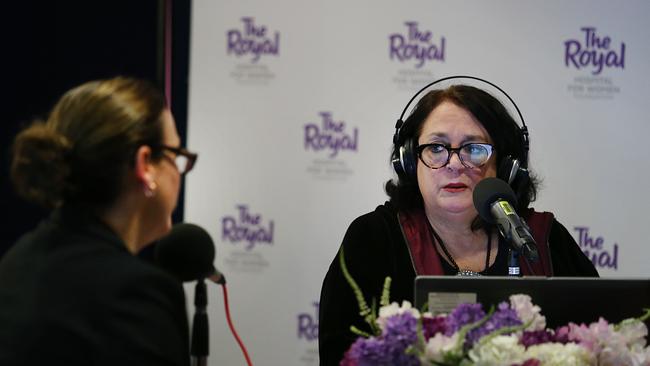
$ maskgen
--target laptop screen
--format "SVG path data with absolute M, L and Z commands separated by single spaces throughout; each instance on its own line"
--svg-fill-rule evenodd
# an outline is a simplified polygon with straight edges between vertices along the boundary
M 427 310 L 433 313 L 448 313 L 460 303 L 481 303 L 486 311 L 492 306 L 497 306 L 500 302 L 509 301 L 509 296 L 515 294 L 528 294 L 532 299 L 533 304 L 540 306 L 542 315 L 546 317 L 547 326 L 554 327 L 565 325 L 570 322 L 590 324 L 602 317 L 611 323 L 616 323 L 624 319 L 642 315 L 645 308 L 650 308 L 650 279 L 646 278 L 622 279 L 607 278 L 543 277 L 463 277 L 441 276 L 418 276 L 415 280 L 415 307 L 421 310 Z

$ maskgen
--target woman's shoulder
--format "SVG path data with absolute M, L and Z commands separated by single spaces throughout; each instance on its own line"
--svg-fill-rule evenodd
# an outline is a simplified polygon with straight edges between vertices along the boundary
M 376 207 L 375 210 L 366 213 L 359 216 L 353 220 L 350 226 L 369 226 L 384 225 L 388 224 L 392 222 L 397 222 L 397 211 L 394 207 L 390 202 L 385 202 L 385 203 Z
M 351 250 L 364 252 L 369 249 L 386 253 L 387 248 L 396 246 L 403 241 L 401 229 L 398 218 L 397 212 L 389 202 L 379 206 L 374 210 L 358 217 L 350 224 L 346 232 L 343 242 L 344 247 Z
M 582 249 L 566 227 L 557 219 L 555 215 L 549 212 L 540 212 L 532 211 L 532 215 L 538 223 L 541 222 L 545 223 L 547 239 L 553 266 L 553 271 L 555 276 L 574 276 L 595 277 L 599 276 L 598 272 L 591 260 L 585 255 Z

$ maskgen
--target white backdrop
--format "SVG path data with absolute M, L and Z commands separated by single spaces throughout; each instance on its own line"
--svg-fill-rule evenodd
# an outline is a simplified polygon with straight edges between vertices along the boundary
M 414 92 L 434 79 L 455 74 L 467 74 L 485 78 L 504 88 L 514 99 L 523 113 L 531 135 L 531 167 L 544 181 L 535 209 L 553 211 L 559 219 L 593 257 L 602 276 L 650 276 L 645 228 L 650 200 L 645 190 L 650 177 L 650 125 L 647 110 L 650 81 L 650 27 L 646 26 L 650 11 L 649 1 L 391 1 L 387 0 L 329 1 L 197 0 L 193 1 L 188 147 L 201 154 L 197 167 L 186 179 L 185 219 L 207 228 L 217 246 L 216 266 L 227 275 L 233 320 L 256 365 L 317 365 L 317 306 L 322 280 L 350 221 L 387 200 L 382 184 L 393 175 L 388 162 L 395 121 Z M 239 365 L 245 362 L 225 322 L 221 290 L 209 287 L 209 313 L 211 325 L 210 365 Z M 188 285 L 190 306 L 194 289 Z

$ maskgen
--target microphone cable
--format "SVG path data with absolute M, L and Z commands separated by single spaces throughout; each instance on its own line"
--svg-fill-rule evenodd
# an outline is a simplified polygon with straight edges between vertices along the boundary
M 241 350 L 244 356 L 248 366 L 253 366 L 245 346 L 244 345 L 236 331 L 233 325 L 230 313 L 229 306 L 227 287 L 225 283 L 221 284 L 223 292 L 224 301 L 224 305 L 226 317 L 229 327 Z

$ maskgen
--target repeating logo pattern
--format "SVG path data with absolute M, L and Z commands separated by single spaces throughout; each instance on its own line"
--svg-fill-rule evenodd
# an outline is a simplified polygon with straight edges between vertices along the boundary
M 413 60 L 416 62 L 415 67 L 420 69 L 427 62 L 434 61 L 445 62 L 445 52 L 446 40 L 444 36 L 440 36 L 439 39 L 435 39 L 432 31 L 420 29 L 418 22 L 412 21 L 408 21 L 404 23 L 407 27 L 405 34 L 395 33 L 389 35 L 389 53 L 390 59 L 400 62 L 409 62 Z
M 591 69 L 592 75 L 598 75 L 602 72 L 604 68 L 625 68 L 625 43 L 621 42 L 619 46 L 613 46 L 611 37 L 598 35 L 595 27 L 583 27 L 581 30 L 583 34 L 583 42 L 577 39 L 572 39 L 565 41 L 565 65 L 570 68 L 574 67 L 579 70 L 584 69 Z
M 251 60 L 254 64 L 264 55 L 278 56 L 280 44 L 280 32 L 270 33 L 265 25 L 257 25 L 252 17 L 241 17 L 242 25 L 242 29 L 234 29 L 228 30 L 226 34 L 227 38 L 227 54 L 233 54 L 237 57 L 252 56 Z
M 340 151 L 358 151 L 358 145 L 359 131 L 356 127 L 349 133 L 346 132 L 346 125 L 344 121 L 335 121 L 332 116 L 332 112 L 320 112 L 321 124 L 309 123 L 304 126 L 304 146 L 305 150 L 319 151 L 324 150 L 328 151 L 328 156 L 332 158 L 336 157 Z
M 243 242 L 245 250 L 249 251 L 259 245 L 273 245 L 274 229 L 274 220 L 269 220 L 265 225 L 261 214 L 252 212 L 247 205 L 241 204 L 236 206 L 237 210 L 237 214 L 232 216 L 226 216 L 222 218 L 222 239 L 235 245 Z

